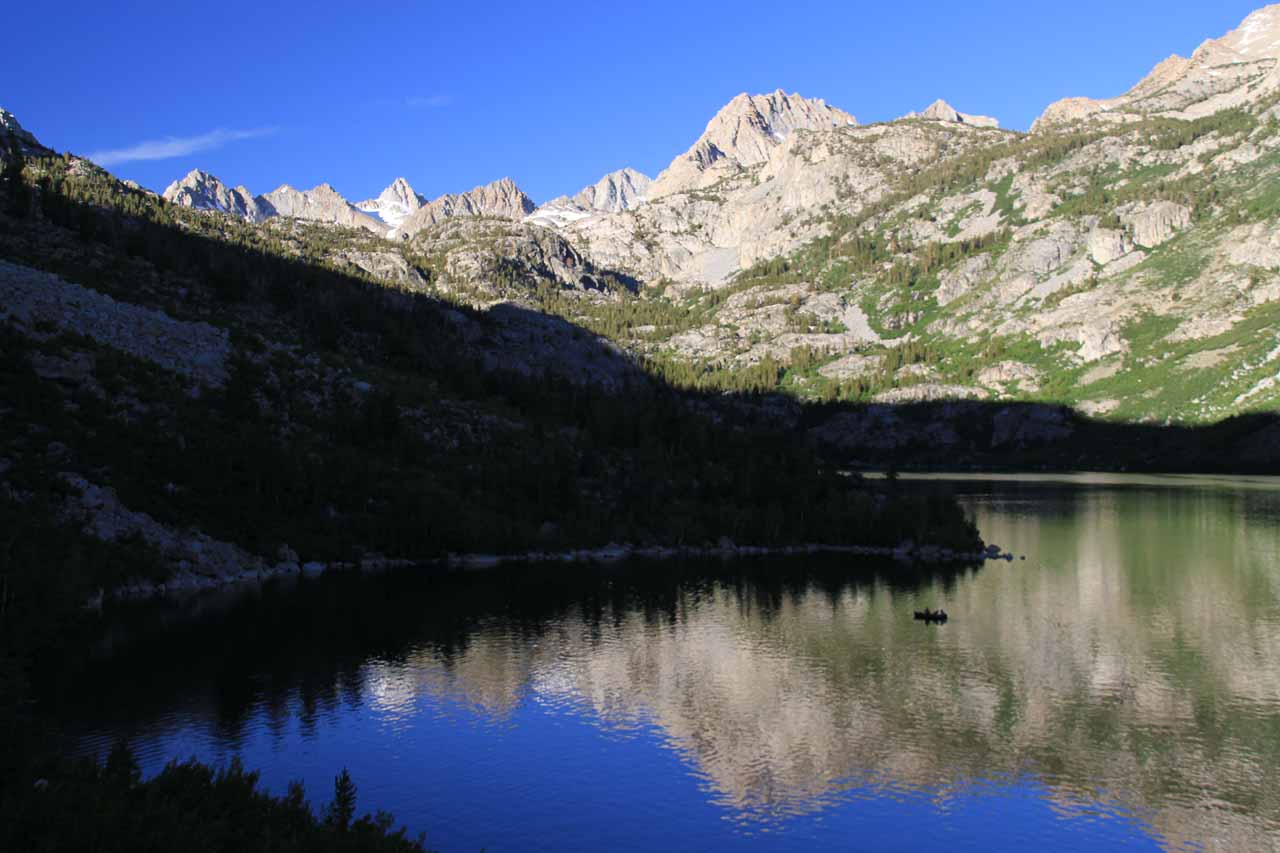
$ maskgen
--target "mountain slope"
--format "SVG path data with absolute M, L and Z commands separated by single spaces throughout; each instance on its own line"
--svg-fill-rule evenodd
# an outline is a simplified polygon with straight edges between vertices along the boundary
M 297 573 L 302 562 L 382 566 L 390 559 L 425 560 L 454 552 L 517 553 L 616 543 L 713 543 L 723 536 L 754 544 L 831 540 L 879 545 L 929 541 L 976 550 L 975 530 L 949 500 L 896 494 L 819 466 L 808 444 L 787 440 L 788 418 L 756 409 L 751 400 L 706 399 L 655 383 L 624 353 L 574 324 L 508 300 L 479 311 L 399 288 L 324 258 L 361 238 L 413 263 L 412 246 L 279 216 L 259 224 L 163 202 L 79 158 L 22 155 L 20 175 L 6 169 L 0 194 L 0 516 L 43 539 L 21 543 L 14 553 L 51 555 L 49 541 L 96 540 L 114 559 L 59 560 L 56 584 L 60 605 L 77 609 L 95 590 L 194 589 L 238 578 Z M 446 229 L 500 224 L 541 237 L 541 263 L 586 264 L 550 232 L 517 222 L 455 216 L 434 226 Z M 51 578 L 47 563 L 34 559 L 9 581 L 11 609 Z M 805 512 L 778 514 L 776 493 L 804 504 Z
M 701 388 L 784 390 L 806 399 L 887 404 L 958 399 L 1066 404 L 1089 416 L 1114 420 L 1202 423 L 1275 408 L 1280 401 L 1280 245 L 1280 18 L 1280 5 L 1251 14 L 1236 31 L 1202 45 L 1190 59 L 1167 61 L 1120 99 L 1055 104 L 1029 135 L 999 129 L 991 119 L 963 114 L 941 100 L 900 120 L 865 126 L 824 102 L 781 93 L 737 97 L 715 114 L 698 140 L 650 185 L 625 171 L 538 209 L 508 180 L 422 205 L 391 232 L 397 242 L 374 246 L 358 235 L 333 237 L 327 256 L 405 289 L 433 292 L 479 306 L 514 298 L 593 329 L 672 379 Z M 397 196 L 410 207 L 407 184 Z
M 614 339 L 683 375 L 707 363 L 724 376 L 774 360 L 785 367 L 778 385 L 804 397 L 893 403 L 953 399 L 1068 403 L 1087 415 L 1115 420 L 1204 423 L 1280 406 L 1280 243 L 1280 92 L 1267 82 L 1279 33 L 1280 7 L 1268 7 L 1246 19 L 1239 30 L 1203 46 L 1192 59 L 1170 64 L 1132 90 L 1137 94 L 1082 122 L 1043 122 L 1031 136 L 976 126 L 945 104 L 889 124 L 795 132 L 756 167 L 736 167 L 713 187 L 658 197 L 637 210 L 570 223 L 562 231 L 587 246 L 591 259 L 659 284 L 640 331 L 620 330 Z M 1219 94 L 1187 104 L 1208 79 L 1221 83 Z M 1243 73 L 1256 85 L 1236 86 Z
M 627 271 L 644 280 L 672 279 L 684 286 L 721 286 L 740 271 L 760 261 L 790 251 L 827 232 L 826 218 L 833 209 L 871 203 L 890 190 L 897 181 L 927 166 L 1013 137 L 1011 133 L 959 123 L 907 121 L 868 126 L 830 122 L 845 115 L 814 101 L 802 114 L 819 117 L 812 129 L 794 128 L 780 142 L 771 135 L 757 136 L 746 154 L 720 157 L 692 180 L 698 188 L 662 194 L 653 187 L 691 173 L 693 161 L 678 159 L 650 188 L 648 202 L 635 210 L 568 223 L 565 233 L 588 244 L 592 255 L 600 264 Z M 750 98 L 722 109 L 720 117 L 750 108 Z M 700 186 L 710 178 L 715 185 Z

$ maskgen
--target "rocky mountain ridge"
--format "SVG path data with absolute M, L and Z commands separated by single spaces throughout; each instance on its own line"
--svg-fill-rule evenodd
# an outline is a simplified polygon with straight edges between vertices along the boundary
M 262 197 L 256 197 L 244 186 L 229 188 L 215 177 L 196 168 L 183 178 L 168 185 L 161 195 L 168 202 L 196 209 L 217 211 L 256 223 L 277 214 Z
M 551 227 L 559 227 L 601 213 L 618 213 L 638 207 L 646 201 L 646 194 L 652 182 L 649 177 L 633 169 L 626 168 L 607 174 L 596 183 L 583 189 L 573 196 L 562 196 L 541 205 L 526 218 L 526 222 Z
M 301 191 L 285 184 L 260 197 L 277 216 L 319 222 L 330 223 L 345 227 L 356 227 L 379 233 L 384 230 L 380 222 L 358 210 L 328 183 L 323 183 L 309 190 Z
M 519 221 L 535 211 L 535 204 L 509 177 L 487 184 L 460 194 L 446 194 L 422 206 L 407 217 L 387 235 L 392 239 L 404 240 L 431 226 L 451 217 L 491 217 Z
M 1200 118 L 1220 111 L 1245 105 L 1280 89 L 1280 4 L 1272 4 L 1252 12 L 1237 29 L 1220 38 L 1207 40 L 1196 49 L 1189 59 L 1174 54 L 1159 64 L 1129 92 L 1111 99 L 1069 98 L 1051 104 L 1033 125 L 1032 132 L 1041 132 L 1053 127 L 1080 121 L 1131 122 L 1146 116 L 1162 116 L 1186 119 Z
M 517 297 L 603 330 L 620 346 L 649 360 L 697 372 L 699 383 L 777 366 L 776 386 L 802 397 L 892 403 L 954 399 L 1056 401 L 1096 417 L 1209 421 L 1274 405 L 1280 394 L 1280 343 L 1269 330 L 1280 306 L 1280 89 L 1273 80 L 1280 57 L 1280 5 L 1250 14 L 1236 31 L 1204 43 L 1189 59 L 1169 59 L 1119 100 L 1051 105 L 1031 135 L 1000 129 L 993 119 L 961 113 L 942 100 L 895 121 L 860 126 L 849 112 L 794 94 L 739 95 L 716 114 L 696 141 L 651 183 L 625 169 L 578 193 L 537 208 L 509 179 L 420 205 L 394 228 L 387 248 L 335 248 L 335 257 L 408 288 L 434 289 L 478 303 Z M 405 184 L 383 195 L 406 208 L 420 201 Z
M 461 194 L 449 194 L 429 202 L 416 193 L 404 178 L 397 178 L 376 198 L 352 204 L 327 182 L 304 192 L 285 184 L 270 192 L 255 197 L 243 186 L 229 188 L 216 177 L 197 169 L 170 184 L 161 195 L 166 201 L 195 209 L 224 213 L 255 223 L 281 217 L 367 230 L 390 239 L 406 239 L 424 228 L 453 216 L 490 217 L 519 220 L 533 212 L 535 205 L 508 177 Z

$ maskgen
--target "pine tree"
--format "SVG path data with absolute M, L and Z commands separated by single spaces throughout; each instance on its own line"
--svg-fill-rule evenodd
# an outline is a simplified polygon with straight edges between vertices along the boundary
M 356 806 L 357 788 L 345 766 L 340 774 L 335 778 L 334 799 L 327 808 L 325 818 L 326 822 L 341 832 L 346 832 L 354 818 Z

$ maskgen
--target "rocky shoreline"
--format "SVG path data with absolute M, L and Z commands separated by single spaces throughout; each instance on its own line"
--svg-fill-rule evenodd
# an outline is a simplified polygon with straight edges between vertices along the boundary
M 86 609 L 99 610 L 107 599 L 121 601 L 183 596 L 244 583 L 261 582 L 277 578 L 312 577 L 333 571 L 373 573 L 396 569 L 426 569 L 450 571 L 491 569 L 505 564 L 612 563 L 628 559 L 737 558 L 831 554 L 888 558 L 902 562 L 927 564 L 970 563 L 1015 559 L 993 544 L 968 552 L 933 544 L 904 541 L 894 546 L 846 545 L 811 543 L 783 546 L 739 545 L 727 537 L 700 545 L 661 546 L 611 543 L 603 547 L 501 554 L 479 553 L 456 553 L 421 559 L 390 558 L 378 553 L 369 553 L 357 561 L 305 561 L 287 543 L 278 548 L 273 562 L 234 543 L 218 540 L 196 529 L 174 529 L 124 505 L 115 490 L 66 471 L 58 476 L 69 492 L 61 515 L 101 542 L 135 537 L 152 547 L 169 572 L 164 580 L 135 580 L 108 591 L 102 588 L 85 603 Z
M 979 563 L 999 560 L 1012 561 L 1015 557 L 992 544 L 976 552 L 961 552 L 942 546 L 904 542 L 895 547 L 882 546 L 836 545 L 815 543 L 787 546 L 740 546 L 723 537 L 717 544 L 701 546 L 643 546 L 611 544 L 600 548 L 544 552 L 537 551 L 508 554 L 456 554 L 421 560 L 393 559 L 373 554 L 357 562 L 299 562 L 295 559 L 225 574 L 202 574 L 192 571 L 185 571 L 163 582 L 137 582 L 119 587 L 109 594 L 101 591 L 86 604 L 87 609 L 100 609 L 105 600 L 130 601 L 177 597 L 234 586 L 283 578 L 313 577 L 330 572 L 355 572 L 371 574 L 398 569 L 433 569 L 472 571 L 490 569 L 509 564 L 590 563 L 614 563 L 633 558 L 654 560 L 717 557 L 722 559 L 830 554 L 883 557 L 906 563 L 942 564 L 955 563 Z

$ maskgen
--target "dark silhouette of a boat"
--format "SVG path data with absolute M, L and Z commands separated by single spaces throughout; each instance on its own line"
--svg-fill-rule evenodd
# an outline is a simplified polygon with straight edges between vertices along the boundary
M 948 616 L 945 610 L 930 611 L 927 607 L 924 611 L 914 611 L 914 620 L 921 621 L 932 624 L 945 624 L 948 620 Z

